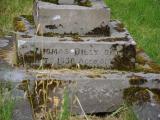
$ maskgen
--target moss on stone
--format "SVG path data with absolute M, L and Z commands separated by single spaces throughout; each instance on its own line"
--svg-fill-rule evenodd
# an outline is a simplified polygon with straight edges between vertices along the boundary
M 95 28 L 89 32 L 85 34 L 88 35 L 95 35 L 106 36 L 110 36 L 110 28 L 107 24 L 106 26 L 100 26 L 96 28 Z
M 86 76 L 89 78 L 101 78 L 102 76 L 98 74 L 91 74 Z
M 18 61 L 20 65 L 22 64 L 23 65 L 27 64 L 30 65 L 35 63 L 36 61 L 40 62 L 40 59 L 41 61 L 43 57 L 42 56 L 42 52 L 38 53 L 35 52 L 37 51 L 31 51 L 29 52 L 24 54 L 26 55 L 20 55 L 20 56 L 18 60 Z
M 92 5 L 91 1 L 89 0 L 81 1 L 83 0 L 75 0 L 75 2 L 77 2 L 79 6 L 91 7 Z
M 124 53 L 122 55 L 118 55 L 111 61 L 113 70 L 115 68 L 119 70 L 126 70 L 126 71 L 130 70 L 134 70 L 135 68 L 135 62 L 136 61 L 132 61 L 132 59 L 134 60 L 136 55 L 136 53 L 135 46 L 133 45 L 126 46 L 124 44 L 123 47 L 121 51 L 118 52 Z M 111 49 L 113 50 L 117 50 L 118 44 L 114 44 L 116 45 L 113 45 Z M 128 52 L 129 51 L 131 52 Z
M 58 4 L 58 0 L 41 0 L 41 1 L 46 2 L 55 3 L 53 4 Z
M 144 56 L 138 56 L 137 54 L 136 58 L 136 62 L 140 64 L 145 65 L 146 61 L 143 57 Z
M 126 37 L 107 37 L 109 38 L 101 39 L 97 40 L 97 42 L 109 42 L 122 41 L 128 41 L 128 38 Z
M 84 40 L 83 41 L 77 33 L 76 35 L 72 35 L 73 40 L 71 41 L 78 42 L 83 42 Z
M 153 62 L 147 63 L 150 64 L 148 65 L 152 67 L 151 68 L 155 71 L 160 72 L 160 65 Z
M 48 33 L 44 33 L 42 36 L 47 37 L 54 37 L 60 34 L 52 32 L 46 32 Z M 40 35 L 41 36 L 41 34 L 37 34 Z
M 148 91 L 147 92 L 147 88 L 135 87 L 129 87 L 131 88 L 126 88 L 123 93 L 123 97 L 124 99 L 128 104 L 139 103 L 149 102 L 150 100 L 150 95 Z
M 143 67 L 139 65 L 135 67 L 136 68 L 130 71 L 137 72 L 151 73 L 160 73 L 160 71 L 157 71 L 152 69 L 148 69 Z
M 18 17 L 15 17 L 13 22 L 14 28 L 15 31 L 24 32 L 27 30 L 25 25 L 24 21 L 20 20 L 22 19 Z
M 51 116 L 52 114 L 52 119 L 55 119 L 58 113 L 61 109 L 61 107 L 63 103 L 63 93 L 65 89 L 68 85 L 72 83 L 72 81 L 68 81 L 52 79 L 46 79 L 48 80 L 44 80 L 28 81 L 29 80 L 22 81 L 21 85 L 20 83 L 21 88 L 26 88 L 24 89 L 23 89 L 27 95 L 29 101 L 33 112 L 34 118 L 36 119 L 40 118 L 36 115 L 40 115 L 43 118 L 45 119 L 45 117 L 49 112 Z M 62 91 L 62 92 L 57 94 L 55 91 L 57 89 Z M 52 120 L 49 117 L 47 118 L 50 120 Z M 45 110 L 46 112 L 43 111 Z M 31 83 L 32 81 L 32 85 Z
M 129 81 L 130 84 L 133 85 L 142 85 L 148 81 L 144 78 L 140 76 L 134 76 L 136 75 L 132 76 L 131 77 Z
M 34 20 L 33 15 L 21 15 L 21 17 L 24 17 L 30 24 L 34 25 Z
M 159 104 L 160 102 L 160 89 L 153 88 L 152 90 L 151 88 L 151 92 L 154 93 L 154 98 Z
M 119 32 L 124 32 L 125 31 L 124 24 L 122 23 L 117 23 L 115 29 Z

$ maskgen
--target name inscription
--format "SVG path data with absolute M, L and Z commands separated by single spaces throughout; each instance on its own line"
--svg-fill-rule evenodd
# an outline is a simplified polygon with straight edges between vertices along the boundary
M 92 49 L 94 48 L 89 49 L 75 48 L 71 49 L 65 48 L 64 49 L 60 48 L 46 48 L 42 49 L 36 48 L 36 52 L 38 53 L 43 51 L 43 60 L 44 64 L 49 64 L 66 65 L 81 64 L 83 65 L 96 66 L 94 67 L 108 65 L 109 63 L 108 59 L 109 60 L 110 59 L 109 57 L 112 53 L 113 51 L 108 48 L 109 49 Z
M 112 54 L 110 50 L 106 49 L 104 51 L 100 51 L 97 49 L 82 49 L 78 48 L 72 49 L 59 49 L 55 48 L 53 49 L 43 49 L 43 54 L 46 55 L 66 55 L 71 54 L 75 56 L 82 56 L 86 55 L 84 56 L 91 55 L 97 55 L 101 54 L 106 55 L 111 55 Z M 38 51 L 38 48 L 37 49 Z

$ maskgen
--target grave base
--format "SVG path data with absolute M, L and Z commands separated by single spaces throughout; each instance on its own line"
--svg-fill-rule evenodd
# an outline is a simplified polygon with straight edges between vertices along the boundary
M 112 21 L 109 25 L 109 30 L 110 36 L 98 36 L 88 35 L 84 36 L 74 35 L 69 35 L 47 34 L 44 36 L 38 36 L 34 34 L 35 29 L 27 29 L 27 31 L 16 34 L 18 63 L 26 66 L 33 67 L 37 67 L 60 68 L 74 68 L 72 67 L 89 68 L 122 69 L 131 69 L 135 67 L 135 56 L 136 54 L 135 49 L 136 45 L 134 41 L 126 29 L 122 27 L 121 23 L 118 21 Z M 23 20 L 25 24 L 26 19 L 22 17 L 22 22 Z M 27 28 L 32 28 L 31 26 Z
M 62 99 L 66 98 L 64 97 L 64 93 L 67 93 L 67 100 L 69 103 L 69 109 L 72 114 L 81 114 L 82 112 L 79 104 L 76 99 L 77 96 L 86 114 L 87 113 L 99 113 L 112 112 L 118 109 L 124 102 L 133 103 L 142 103 L 150 101 L 150 94 L 146 90 L 152 91 L 154 95 L 158 94 L 154 91 L 158 91 L 160 83 L 159 82 L 160 74 L 150 73 L 146 74 L 141 72 L 137 73 L 131 72 L 107 71 L 98 69 L 86 70 L 75 70 L 63 69 L 59 70 L 28 70 L 30 76 L 32 74 L 32 79 L 27 82 L 22 80 L 22 83 L 18 82 L 19 83 L 18 88 L 27 91 L 25 82 L 29 86 L 30 90 L 29 94 L 31 95 L 33 102 L 34 109 L 38 112 L 41 107 L 41 105 L 44 102 L 40 99 L 43 98 L 43 94 L 39 94 L 42 89 L 43 84 L 44 85 L 43 90 L 46 91 L 47 89 L 47 99 L 52 101 L 47 103 L 49 108 L 55 109 L 59 110 L 62 103 Z M 53 101 L 57 103 L 56 109 L 53 105 Z M 142 99 L 144 94 L 145 99 Z M 131 96 L 137 96 L 132 98 Z

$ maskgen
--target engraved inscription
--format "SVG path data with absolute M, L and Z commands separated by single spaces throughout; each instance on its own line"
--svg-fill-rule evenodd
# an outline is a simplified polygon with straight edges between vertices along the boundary
M 84 46 L 81 47 L 80 45 L 79 47 L 68 45 L 70 46 L 64 46 L 64 47 L 56 45 L 49 45 L 46 47 L 42 48 L 42 47 L 37 45 L 35 48 L 35 46 L 29 47 L 28 45 L 26 49 L 34 50 L 36 51 L 31 53 L 37 54 L 41 54 L 42 52 L 42 61 L 35 61 L 37 65 L 39 62 L 43 62 L 45 64 L 51 64 L 54 66 L 59 65 L 57 66 L 73 65 L 78 64 L 82 65 L 86 65 L 95 67 L 106 66 L 110 66 L 112 59 L 114 59 L 115 55 L 117 55 L 117 50 L 115 50 L 111 49 L 112 45 L 106 46 L 95 46 L 95 47 L 88 45 L 84 47 Z M 22 47 L 24 47 L 23 45 Z
M 65 65 L 80 64 L 85 65 L 89 65 L 94 66 L 96 67 L 100 65 L 100 66 L 107 65 L 108 63 L 109 56 L 114 52 L 109 49 L 103 49 L 105 50 L 99 49 L 101 50 L 94 48 L 87 49 L 81 48 L 70 48 L 72 49 L 66 48 L 45 48 L 41 50 L 41 49 L 36 48 L 36 52 L 41 51 L 43 51 L 43 62 L 46 64 L 50 64 Z
M 106 49 L 104 51 L 98 51 L 100 50 L 94 49 L 88 49 L 90 50 L 86 49 L 82 49 L 78 48 L 72 49 L 64 49 L 52 48 L 50 49 L 43 49 L 43 53 L 47 55 L 47 54 L 50 55 L 58 55 L 63 54 L 61 55 L 65 54 L 64 55 L 70 54 L 74 54 L 74 56 L 81 56 L 85 55 L 83 56 L 87 55 L 85 56 L 90 55 L 98 55 L 99 53 L 103 54 L 101 53 L 103 52 L 104 55 L 111 55 L 112 54 L 110 50 Z

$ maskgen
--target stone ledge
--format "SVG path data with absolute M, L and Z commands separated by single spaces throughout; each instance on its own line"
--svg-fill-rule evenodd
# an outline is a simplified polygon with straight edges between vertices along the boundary
M 28 74 L 34 77 L 35 78 L 30 79 L 25 78 L 24 82 L 23 79 L 21 84 L 19 80 L 18 82 L 19 86 L 18 88 L 23 88 L 22 90 L 26 91 L 25 90 L 23 86 L 26 80 L 27 79 L 29 84 L 28 84 L 31 90 L 31 94 L 35 90 L 34 86 L 35 83 L 40 86 L 44 81 L 46 83 L 44 84 L 49 84 L 48 88 L 50 92 L 48 97 L 55 96 L 59 96 L 59 100 L 63 96 L 64 88 L 67 88 L 67 92 L 69 89 L 69 96 L 70 100 L 76 95 L 79 99 L 86 113 L 112 112 L 119 108 L 123 103 L 126 100 L 132 100 L 128 102 L 134 103 L 141 102 L 142 102 L 141 96 L 138 97 L 138 95 L 143 95 L 142 92 L 147 89 L 152 91 L 159 90 L 160 80 L 160 74 L 150 73 L 146 74 L 142 72 L 136 73 L 132 72 L 116 71 L 109 71 L 97 69 L 87 70 L 76 70 L 63 69 L 59 70 L 28 70 L 27 74 Z M 72 107 L 72 111 L 70 111 L 74 114 L 81 114 L 81 110 L 78 104 L 76 102 L 75 104 L 71 103 L 69 104 L 73 104 Z M 129 95 L 135 95 L 135 90 L 137 94 L 136 97 L 132 99 Z M 144 98 L 144 102 L 150 101 L 150 97 L 145 99 Z M 132 80 L 133 82 L 133 78 L 136 82 L 136 84 L 132 84 L 130 81 Z M 40 106 L 36 106 L 37 111 Z M 57 83 L 59 86 L 54 87 Z M 36 90 L 40 90 L 37 86 Z M 34 100 L 34 104 L 38 104 Z M 143 78 L 147 82 L 142 82 L 144 81 Z M 36 97 L 33 93 L 33 96 Z M 142 94 L 138 94 L 139 92 Z M 130 94 L 128 94 L 129 91 Z M 69 101 L 72 102 L 74 101 Z
M 113 21 L 109 23 L 110 32 L 110 36 L 109 37 L 97 36 L 93 37 L 92 35 L 90 36 L 82 36 L 84 37 L 72 35 L 67 37 L 59 35 L 55 35 L 52 37 L 35 36 L 33 32 L 31 32 L 32 35 L 26 35 L 26 33 L 31 33 L 29 31 L 23 32 L 16 36 L 17 40 L 17 48 L 19 63 L 31 66 L 38 66 L 42 65 L 51 67 L 56 68 L 60 68 L 64 67 L 69 68 L 75 66 L 77 66 L 89 68 L 103 68 L 108 69 L 106 68 L 123 69 L 129 69 L 134 68 L 135 64 L 135 47 L 136 45 L 134 41 L 128 32 L 125 28 L 121 28 L 119 27 L 120 23 L 121 22 L 115 21 Z M 35 30 L 30 30 L 33 31 Z

